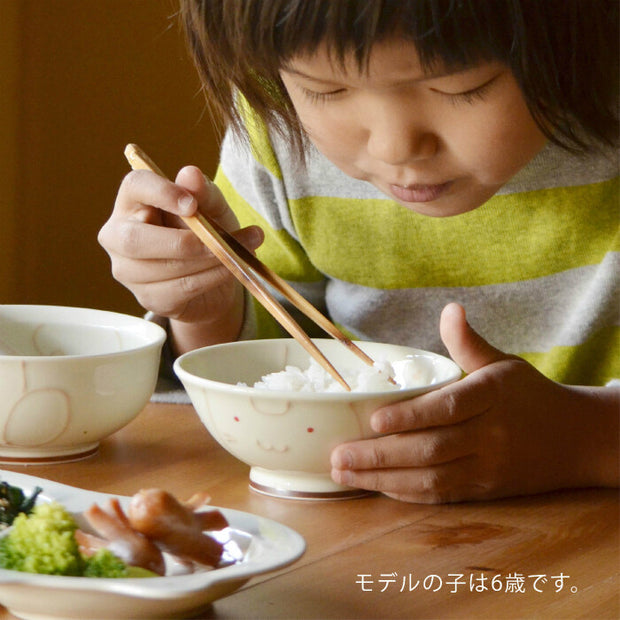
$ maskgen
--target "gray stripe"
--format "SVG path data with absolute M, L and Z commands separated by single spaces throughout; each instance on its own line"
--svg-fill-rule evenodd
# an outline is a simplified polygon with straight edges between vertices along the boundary
M 332 279 L 327 286 L 327 304 L 333 320 L 347 326 L 359 339 L 366 339 L 400 343 L 445 353 L 438 331 L 439 316 L 442 308 L 451 301 L 457 301 L 464 305 L 471 325 L 494 345 L 506 352 L 544 352 L 555 346 L 572 346 L 582 342 L 592 333 L 605 326 L 620 325 L 620 296 L 617 285 L 617 274 L 620 267 L 620 253 L 609 253 L 600 265 L 582 267 L 537 279 L 506 284 L 471 287 L 378 290 Z
M 552 188 L 577 186 L 609 180 L 618 176 L 618 153 L 616 149 L 586 156 L 574 155 L 550 143 L 506 184 L 500 190 L 497 194 L 507 194 Z
M 220 163 L 222 170 L 240 196 L 276 230 L 285 229 L 293 238 L 298 239 L 291 220 L 288 208 L 287 196 L 283 184 L 265 168 L 259 165 L 253 157 L 247 144 L 229 132 L 225 136 L 222 146 L 222 155 Z

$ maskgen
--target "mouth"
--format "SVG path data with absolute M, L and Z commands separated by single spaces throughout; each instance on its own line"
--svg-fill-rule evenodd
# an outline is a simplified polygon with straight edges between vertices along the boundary
M 390 191 L 395 198 L 401 202 L 410 203 L 425 203 L 435 201 L 446 193 L 452 185 L 452 180 L 441 184 L 416 184 L 405 186 L 390 184 L 389 187 Z
M 256 445 L 263 450 L 270 452 L 284 453 L 289 450 L 289 446 L 285 444 L 283 445 L 279 445 L 273 444 L 256 439 Z

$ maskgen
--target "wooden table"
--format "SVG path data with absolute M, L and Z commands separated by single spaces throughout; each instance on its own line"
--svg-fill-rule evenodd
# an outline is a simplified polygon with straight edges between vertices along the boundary
M 5 468 L 84 488 L 127 496 L 144 487 L 159 486 L 184 498 L 201 489 L 209 489 L 214 505 L 238 509 L 272 518 L 297 530 L 306 538 L 307 550 L 300 560 L 284 569 L 255 578 L 239 591 L 214 603 L 206 618 L 611 618 L 620 618 L 619 577 L 619 498 L 615 490 L 580 490 L 491 502 L 438 506 L 409 505 L 378 495 L 348 501 L 308 502 L 271 498 L 248 489 L 248 468 L 219 447 L 204 428 L 190 405 L 149 404 L 133 423 L 103 442 L 97 455 L 74 463 Z M 0 619 L 13 617 L 0 607 Z

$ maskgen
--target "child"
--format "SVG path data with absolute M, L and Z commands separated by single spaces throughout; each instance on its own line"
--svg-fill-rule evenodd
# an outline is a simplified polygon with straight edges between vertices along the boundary
M 130 289 L 145 308 L 167 320 L 174 355 L 199 346 L 243 338 L 280 336 L 277 326 L 247 299 L 237 282 L 175 217 L 203 210 L 234 234 L 355 338 L 406 344 L 448 353 L 468 376 L 446 388 L 376 411 L 371 422 L 381 437 L 337 446 L 332 454 L 333 480 L 411 502 L 447 502 L 485 499 L 571 487 L 618 485 L 620 391 L 612 383 L 620 377 L 618 273 L 617 88 L 618 2 L 572 0 L 456 1 L 300 0 L 185 0 L 181 5 L 189 40 L 211 106 L 228 124 L 215 187 L 193 166 L 182 168 L 174 183 L 144 171 L 130 173 L 121 185 L 112 216 L 100 232 L 100 241 L 111 256 L 114 276 Z

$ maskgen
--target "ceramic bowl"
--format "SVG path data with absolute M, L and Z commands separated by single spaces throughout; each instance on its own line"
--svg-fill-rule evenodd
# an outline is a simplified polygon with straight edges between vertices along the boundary
M 250 486 L 256 491 L 274 496 L 302 499 L 342 499 L 358 496 L 367 492 L 335 484 L 330 477 L 330 453 L 335 446 L 343 442 L 375 436 L 369 423 L 371 413 L 384 404 L 409 398 L 441 387 L 460 378 L 462 370 L 448 358 L 429 352 L 402 346 L 364 342 L 357 344 L 375 360 L 397 361 L 409 356 L 415 359 L 423 378 L 421 387 L 385 392 L 352 392 L 330 393 L 273 391 L 238 385 L 239 381 L 251 387 L 265 375 L 283 370 L 287 364 L 307 369 L 310 361 L 308 353 L 293 339 L 274 339 L 237 342 L 198 349 L 177 358 L 174 367 L 204 425 L 217 441 L 233 455 L 250 466 Z M 340 373 L 363 368 L 364 363 L 338 341 L 316 338 L 315 342 Z
M 101 310 L 55 306 L 17 305 L 0 305 L 0 461 L 5 463 L 62 461 L 73 460 L 93 454 L 97 450 L 100 440 L 126 425 L 142 410 L 152 394 L 156 383 L 161 349 L 166 335 L 161 327 L 140 318 Z

